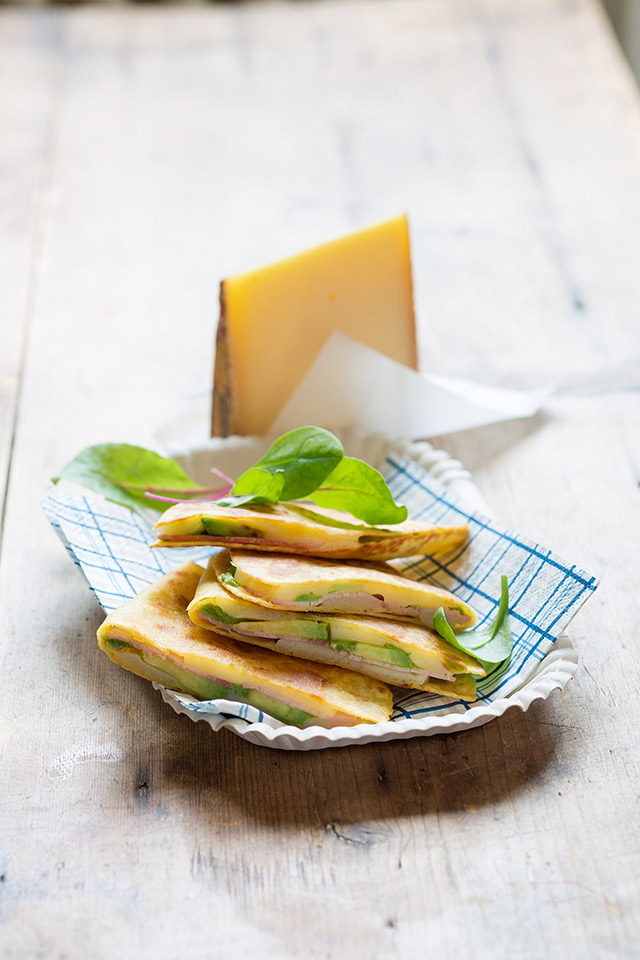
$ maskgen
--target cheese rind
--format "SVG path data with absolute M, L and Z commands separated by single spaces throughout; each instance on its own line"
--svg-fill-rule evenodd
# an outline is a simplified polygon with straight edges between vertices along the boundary
M 332 332 L 337 330 L 416 370 L 418 366 L 408 225 L 403 215 L 260 269 L 221 281 L 220 319 L 216 341 L 212 435 L 263 434 L 302 379 Z

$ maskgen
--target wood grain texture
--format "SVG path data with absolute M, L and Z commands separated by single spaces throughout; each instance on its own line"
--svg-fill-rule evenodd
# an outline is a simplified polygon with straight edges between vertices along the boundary
M 21 323 L 2 325 L 3 424 L 20 396 L 0 568 L 0 669 L 5 680 L 0 731 L 5 779 L 0 820 L 0 946 L 4 957 L 304 958 L 336 960 L 411 958 L 630 958 L 638 942 L 639 713 L 638 599 L 639 357 L 640 132 L 637 96 L 599 10 L 589 0 L 396 0 L 187 8 L 133 8 L 0 11 L 2 64 L 16 93 L 0 98 L 0 130 L 20 130 L 15 151 L 0 137 L 6 183 L 15 183 L 16 220 L 0 232 L 4 305 Z M 147 684 L 111 665 L 94 644 L 101 613 L 38 511 L 42 482 L 87 443 L 112 439 L 148 442 L 154 430 L 193 400 L 209 396 L 218 279 L 406 209 L 411 215 L 421 355 L 426 369 L 525 384 L 556 377 L 562 386 L 547 412 L 531 420 L 443 438 L 442 444 L 469 465 L 499 517 L 604 578 L 601 588 L 570 628 L 584 665 L 563 695 L 464 734 L 299 755 L 263 750 L 173 714 Z
M 57 19 L 44 12 L 28 22 L 23 15 L 5 11 L 0 26 L 0 116 L 2 120 L 2 134 L 0 138 L 0 217 L 2 224 L 2 242 L 0 246 L 0 420 L 0 540 L 2 535 L 7 480 L 15 432 L 21 375 L 36 292 L 37 274 L 51 181 L 58 98 L 59 26 Z

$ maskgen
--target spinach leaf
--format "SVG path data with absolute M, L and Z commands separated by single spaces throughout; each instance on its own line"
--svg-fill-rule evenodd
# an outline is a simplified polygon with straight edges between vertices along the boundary
M 407 508 L 395 503 L 381 474 L 363 461 L 345 457 L 340 441 L 326 429 L 309 426 L 293 430 L 276 440 L 260 460 L 237 479 L 230 495 L 215 500 L 216 489 L 195 484 L 175 461 L 143 448 L 126 444 L 100 444 L 86 448 L 62 470 L 54 482 L 66 478 L 103 495 L 108 499 L 132 509 L 142 507 L 164 511 L 169 500 L 209 499 L 218 506 L 235 507 L 311 499 L 318 505 L 347 512 L 368 524 L 398 524 L 407 518 Z M 353 525 L 306 511 L 309 517 L 327 525 L 358 529 Z M 172 496 L 152 500 L 146 494 L 152 495 L 167 494 Z M 306 509 L 297 506 L 303 515 Z
M 274 475 L 282 473 L 284 481 L 279 499 L 285 501 L 300 499 L 315 491 L 323 481 L 343 458 L 343 448 L 339 440 L 328 431 L 320 428 L 310 426 L 295 429 L 283 435 L 274 442 L 266 453 L 254 466 L 239 477 L 234 486 L 233 494 L 257 493 L 262 479 L 257 474 L 266 471 Z
M 382 476 L 376 469 L 359 459 L 344 457 L 320 486 L 308 497 L 320 506 L 346 511 L 370 525 L 383 524 L 396 524 L 406 520 L 408 511 L 406 507 L 396 504 L 386 483 Z
M 513 640 L 508 616 L 509 594 L 507 577 L 503 575 L 501 579 L 501 599 L 496 617 L 492 624 L 473 630 L 454 632 L 448 623 L 442 606 L 434 616 L 434 628 L 442 638 L 458 649 L 477 658 L 484 667 L 490 669 L 506 660 L 512 654 Z
M 225 506 L 236 507 L 251 503 L 264 504 L 275 503 L 283 499 L 283 492 L 286 481 L 284 470 L 278 470 L 272 473 L 262 468 L 254 467 L 243 473 L 233 487 L 234 494 L 215 501 L 216 506 Z
M 167 506 L 165 502 L 151 500 L 144 496 L 146 491 L 152 488 L 179 494 L 184 492 L 184 498 L 189 499 L 188 495 L 204 489 L 192 481 L 177 462 L 144 448 L 127 444 L 105 443 L 88 447 L 66 465 L 53 480 L 68 479 L 104 496 L 110 500 L 132 509 L 136 509 L 142 506 L 164 512 Z

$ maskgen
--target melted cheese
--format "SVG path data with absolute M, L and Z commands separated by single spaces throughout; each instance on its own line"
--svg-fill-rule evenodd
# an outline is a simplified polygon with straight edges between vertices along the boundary
M 294 389 L 298 386 L 331 333 L 336 329 L 416 370 L 417 362 L 409 234 L 405 215 L 309 250 L 264 268 L 224 280 L 221 285 L 221 312 L 217 340 L 212 433 L 216 435 L 241 434 L 264 434 Z

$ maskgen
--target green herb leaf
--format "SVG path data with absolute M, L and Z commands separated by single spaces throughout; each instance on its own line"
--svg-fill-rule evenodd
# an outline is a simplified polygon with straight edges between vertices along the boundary
M 217 506 L 232 506 L 236 507 L 251 503 L 275 503 L 282 499 L 286 480 L 285 472 L 281 469 L 273 472 L 258 467 L 254 467 L 242 474 L 234 486 L 232 495 L 215 501 Z
M 254 486 L 261 482 L 255 473 L 266 471 L 275 475 L 282 472 L 284 478 L 282 490 L 279 499 L 285 501 L 300 499 L 313 492 L 331 472 L 343 457 L 343 448 L 339 440 L 328 431 L 317 427 L 310 426 L 295 429 L 283 435 L 275 441 L 264 456 L 249 470 L 239 477 L 233 489 L 233 494 L 245 494 L 254 491 Z
M 293 430 L 276 440 L 260 460 L 237 479 L 231 495 L 212 501 L 219 507 L 237 507 L 309 499 L 313 499 L 318 505 L 348 512 L 366 524 L 398 524 L 407 518 L 407 508 L 395 503 L 381 473 L 362 461 L 344 457 L 342 445 L 335 436 L 325 429 L 309 426 Z M 101 444 L 84 449 L 53 481 L 65 477 L 132 509 L 142 506 L 160 511 L 167 509 L 166 501 L 147 498 L 144 492 L 169 493 L 187 501 L 212 491 L 193 482 L 175 461 L 143 448 L 124 444 Z M 359 529 L 354 525 L 306 511 L 309 517 L 328 526 Z M 291 507 L 304 514 L 304 507 Z
M 309 498 L 320 506 L 346 511 L 370 525 L 383 524 L 396 524 L 406 520 L 408 511 L 406 507 L 396 504 L 382 475 L 374 468 L 359 459 L 344 457 L 322 484 Z
M 228 571 L 220 573 L 219 578 L 220 582 L 231 586 L 240 587 L 240 585 L 235 579 L 232 573 Z
M 106 443 L 88 447 L 65 466 L 53 482 L 64 478 L 75 482 L 115 502 L 132 509 L 142 506 L 164 512 L 168 503 L 145 498 L 145 491 L 151 488 L 192 491 L 203 488 L 193 482 L 176 461 L 144 448 L 127 444 Z
M 501 579 L 501 599 L 496 617 L 491 625 L 456 633 L 448 623 L 442 606 L 434 616 L 434 628 L 442 638 L 458 649 L 477 658 L 485 668 L 492 668 L 506 660 L 512 654 L 513 640 L 508 616 L 509 594 L 507 577 L 503 575 Z

